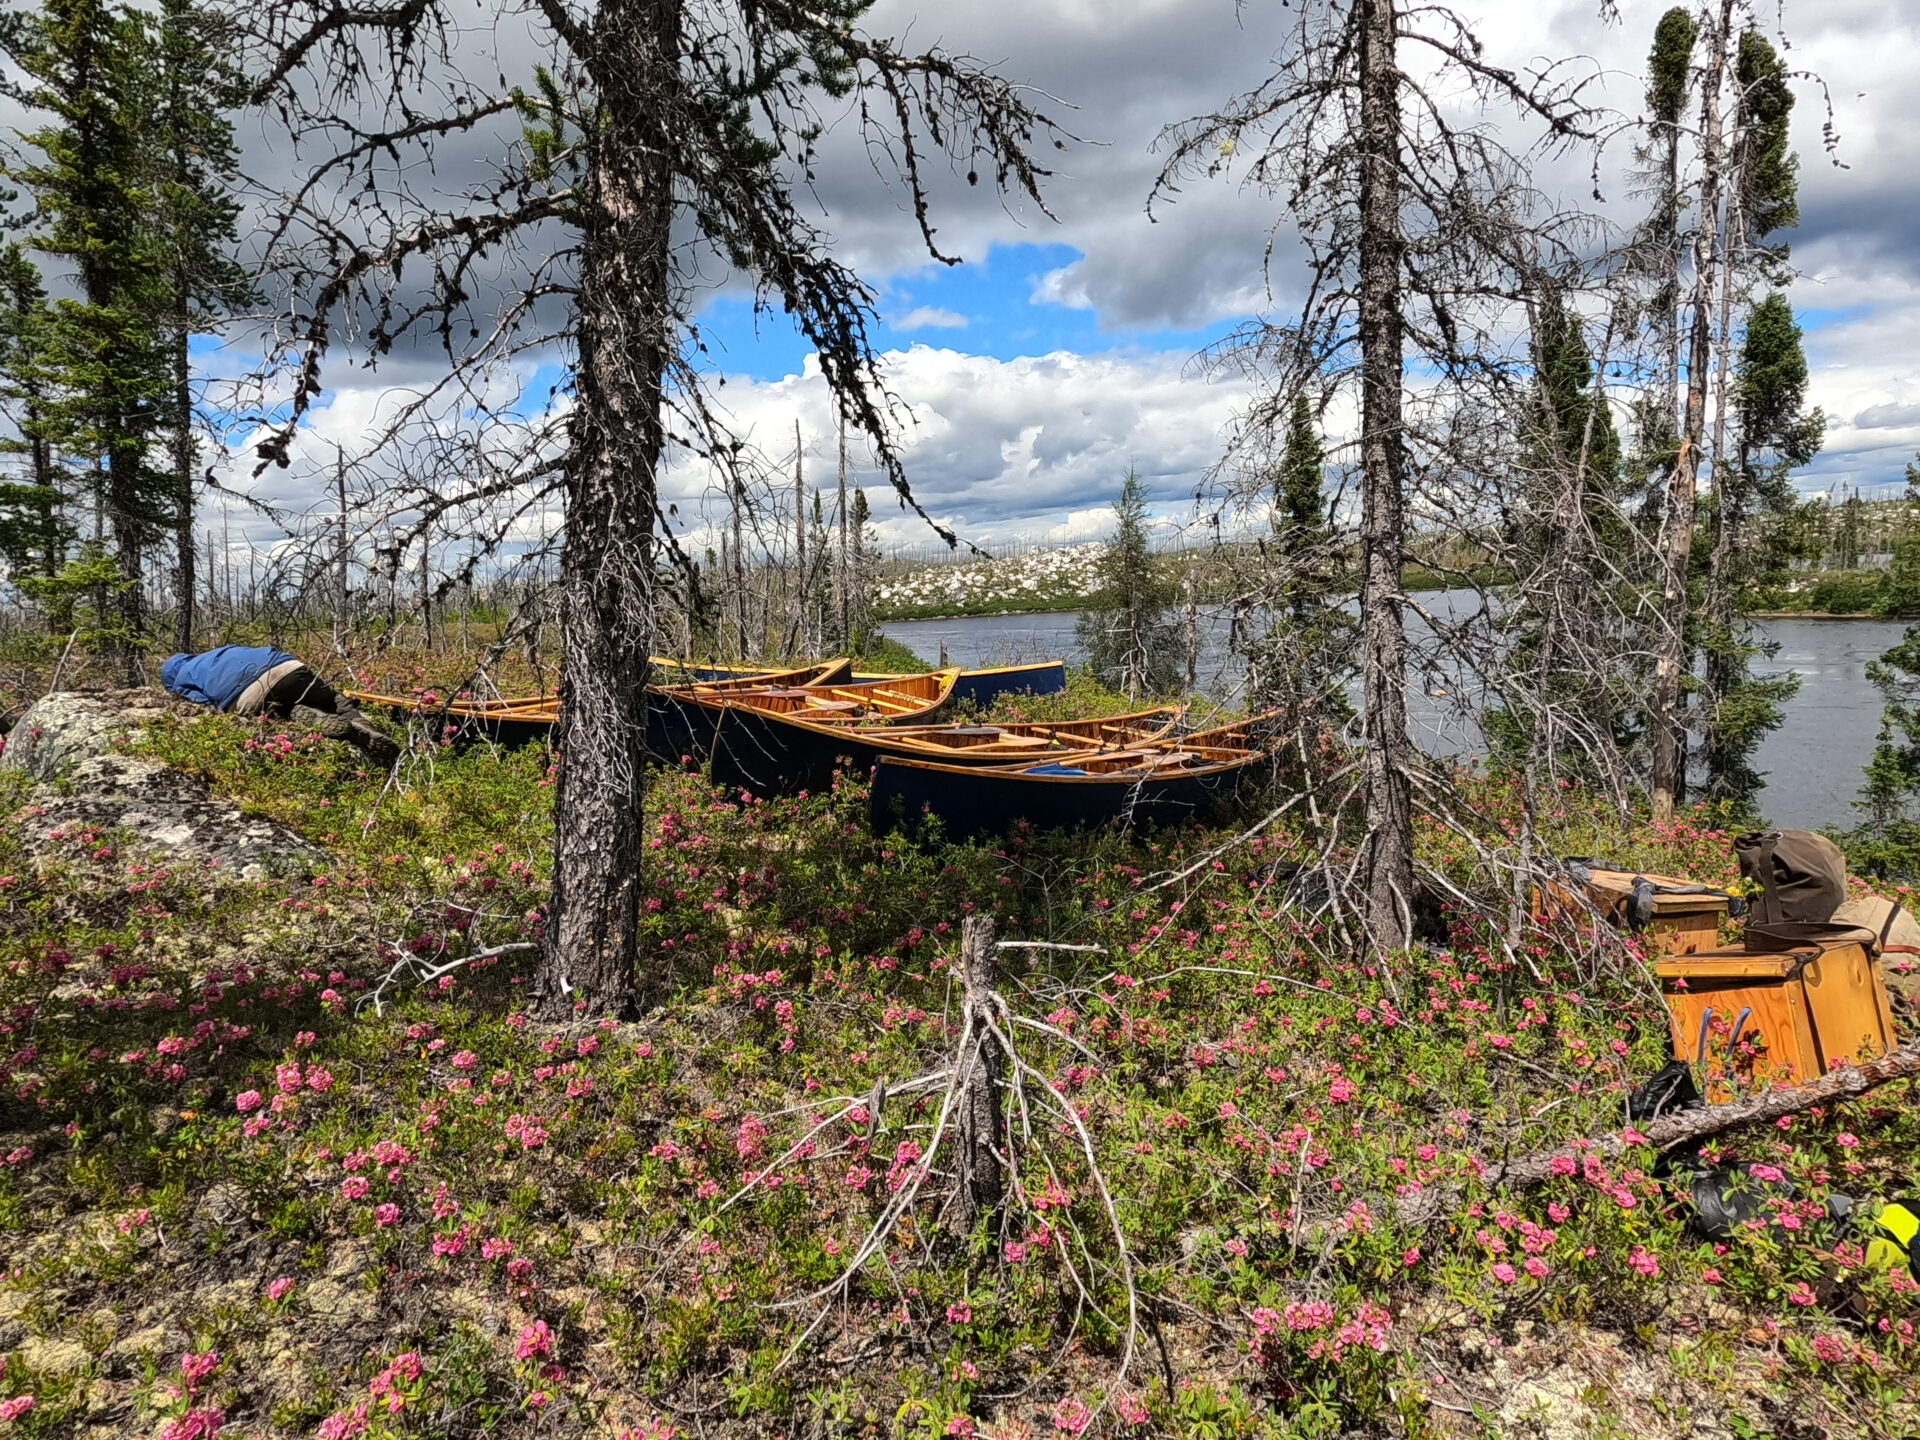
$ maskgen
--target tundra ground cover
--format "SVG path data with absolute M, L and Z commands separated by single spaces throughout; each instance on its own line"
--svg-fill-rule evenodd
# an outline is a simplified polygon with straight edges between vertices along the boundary
M 548 757 L 423 751 L 389 788 L 318 738 L 212 716 L 155 727 L 147 746 L 333 849 L 334 865 L 296 881 L 214 884 L 81 832 L 39 869 L 0 839 L 6 1085 L 0 1090 L 1 1434 L 279 1435 L 1135 1435 L 1530 1434 L 1549 1420 L 1597 1434 L 1901 1434 L 1916 1428 L 1911 1282 L 1878 1274 L 1819 1218 L 1825 1190 L 1891 1195 L 1909 1184 L 1916 1127 L 1904 1097 L 1876 1096 L 1727 1144 L 1796 1180 L 1765 1220 L 1720 1246 L 1689 1232 L 1644 1150 L 1520 1194 L 1487 1193 L 1476 1177 L 1485 1159 L 1620 1130 L 1623 1092 L 1665 1058 L 1665 1022 L 1637 967 L 1564 933 L 1509 937 L 1459 921 L 1447 941 L 1380 965 L 1358 965 L 1283 901 L 1272 864 L 1298 854 L 1284 831 L 1208 857 L 1225 833 L 922 846 L 866 832 L 858 784 L 771 804 L 717 792 L 695 774 L 662 774 L 650 826 L 649 949 L 678 998 L 634 1023 L 529 1024 L 519 961 L 540 927 Z M 1003 938 L 1101 948 L 1002 951 L 1001 988 L 1022 1066 L 1010 1095 L 1022 1181 L 997 1223 L 956 1235 L 941 1217 L 940 1082 L 960 1021 L 953 962 L 961 918 L 990 912 Z M 1700 820 L 1627 837 L 1569 799 L 1562 848 L 1729 880 L 1726 838 Z M 497 949 L 428 983 L 373 993 L 402 955 L 425 967 Z M 1472 855 L 1436 830 L 1425 852 L 1466 880 Z M 1441 1188 L 1439 1218 L 1410 1225 L 1400 1202 Z M 1473 796 L 1497 828 L 1505 792 L 1477 781 Z

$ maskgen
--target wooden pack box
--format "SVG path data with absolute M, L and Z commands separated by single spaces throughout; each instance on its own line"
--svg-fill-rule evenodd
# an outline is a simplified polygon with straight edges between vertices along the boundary
M 1632 929 L 1628 911 L 1637 879 L 1653 882 L 1652 918 L 1639 934 L 1649 956 L 1675 955 L 1715 949 L 1720 943 L 1719 927 L 1728 914 L 1729 900 L 1724 894 L 1670 893 L 1696 887 L 1697 882 L 1653 872 L 1590 868 L 1584 890 L 1586 902 L 1610 923 L 1622 930 Z M 1586 913 L 1575 898 L 1576 883 L 1570 879 L 1545 886 L 1541 906 L 1544 914 Z
M 1698 1058 L 1703 1018 L 1707 1021 L 1706 1059 L 1695 1075 L 1709 1101 L 1725 1100 L 1736 1077 L 1744 1088 L 1813 1079 L 1842 1062 L 1857 1062 L 1891 1051 L 1895 1043 L 1888 996 L 1872 956 L 1859 944 L 1843 944 L 1822 951 L 1814 948 L 1773 954 L 1726 948 L 1672 956 L 1654 964 L 1667 1004 L 1675 1056 L 1692 1062 Z M 1732 1066 L 1726 1060 L 1737 1039 Z

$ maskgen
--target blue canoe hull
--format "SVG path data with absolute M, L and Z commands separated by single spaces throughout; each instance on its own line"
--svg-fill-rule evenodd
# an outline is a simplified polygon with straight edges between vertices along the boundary
M 1242 761 L 1193 772 L 1141 777 L 1038 775 L 997 768 L 954 773 L 953 769 L 882 758 L 875 768 L 869 804 L 871 825 L 877 834 L 896 828 L 918 834 L 929 817 L 938 819 L 943 836 L 953 840 L 997 837 L 1025 823 L 1041 829 L 1083 829 L 1167 826 L 1205 818 L 1228 803 L 1241 786 L 1267 767 L 1266 756 L 1256 754 Z

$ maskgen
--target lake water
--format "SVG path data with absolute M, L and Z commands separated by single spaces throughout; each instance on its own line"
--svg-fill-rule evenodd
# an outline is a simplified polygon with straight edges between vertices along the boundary
M 1759 636 L 1780 646 L 1773 659 L 1755 663 L 1763 675 L 1795 671 L 1803 678 L 1799 694 L 1787 704 L 1783 725 L 1763 742 L 1756 757 L 1756 767 L 1768 774 L 1760 805 L 1772 823 L 1816 828 L 1829 823 L 1851 825 L 1858 817 L 1852 807 L 1880 725 L 1881 697 L 1865 677 L 1864 666 L 1900 640 L 1906 626 L 1900 621 L 1789 619 L 1755 621 Z M 887 623 L 880 629 L 931 662 L 944 651 L 949 663 L 970 667 L 1051 658 L 1084 659 L 1075 635 L 1076 614 L 1063 613 Z M 1437 683 L 1414 685 L 1409 712 L 1416 742 L 1432 753 L 1473 754 L 1479 745 L 1472 722 L 1427 694 Z M 1240 668 L 1226 646 L 1226 625 L 1219 617 L 1204 617 L 1198 683 L 1211 694 L 1232 694 Z M 1421 602 L 1439 610 L 1447 596 L 1420 596 Z

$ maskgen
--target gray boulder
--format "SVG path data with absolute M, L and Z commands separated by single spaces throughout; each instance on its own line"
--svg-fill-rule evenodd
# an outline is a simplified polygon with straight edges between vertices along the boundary
M 202 780 L 150 758 L 122 753 L 121 743 L 140 739 L 144 725 L 167 713 L 193 713 L 197 709 L 158 691 L 141 689 L 92 693 L 56 692 L 30 706 L 9 734 L 0 769 L 23 772 L 37 782 L 30 802 L 12 818 L 29 849 L 47 851 L 78 829 L 130 831 L 134 845 L 163 854 L 173 863 L 187 863 L 239 879 L 300 872 L 325 862 L 326 854 L 277 821 L 245 815 L 231 802 L 213 797 Z

